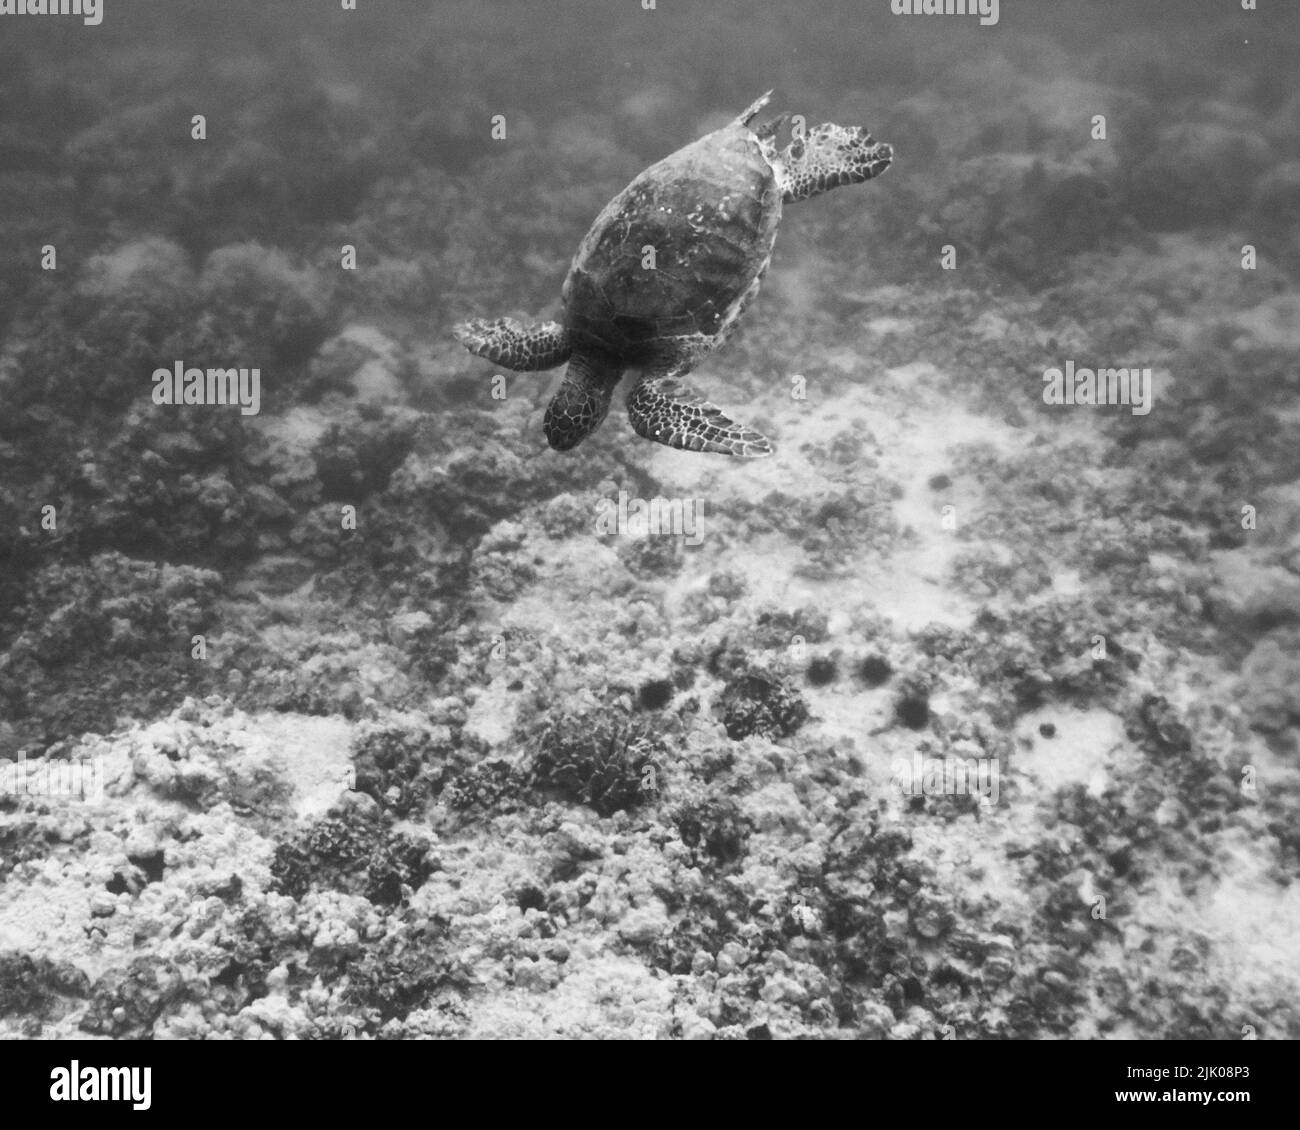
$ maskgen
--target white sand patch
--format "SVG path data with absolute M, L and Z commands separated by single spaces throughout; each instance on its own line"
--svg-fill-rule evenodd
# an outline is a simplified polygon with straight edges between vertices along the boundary
M 1294 998 L 1300 981 L 1300 949 L 1295 942 L 1300 935 L 1300 885 L 1280 886 L 1268 873 L 1270 865 L 1269 853 L 1260 851 L 1255 840 L 1241 833 L 1231 843 L 1225 836 L 1219 862 L 1226 864 L 1222 880 L 1204 907 L 1202 927 L 1224 947 L 1216 955 L 1223 968 L 1215 971 L 1223 979 L 1242 981 L 1257 990 L 1264 990 L 1270 1000 L 1288 996 Z M 1279 994 L 1278 977 L 1287 979 L 1292 984 Z
M 991 810 L 982 810 L 978 822 L 972 817 L 964 819 L 960 825 L 917 821 L 906 824 L 913 841 L 913 854 L 928 861 L 935 869 L 938 886 L 951 894 L 958 905 L 986 902 L 999 906 L 1004 917 L 1027 919 L 1033 912 L 1035 893 L 1026 888 L 1018 869 L 1007 865 L 1008 828 L 1011 823 L 1001 811 L 1005 806 L 1005 802 Z M 964 834 L 953 834 L 956 827 L 964 829 Z
M 41 863 L 19 867 L 5 882 L 4 899 L 0 901 L 0 949 L 56 955 L 66 960 L 73 960 L 89 974 L 109 963 L 99 962 L 80 936 L 91 921 L 91 898 L 104 884 L 97 882 L 85 857 L 60 858 L 52 856 Z
M 478 689 L 477 697 L 469 708 L 464 728 L 465 732 L 482 740 L 495 750 L 505 745 L 513 728 L 518 708 L 519 695 L 507 689 L 508 684 L 514 679 L 514 675 L 498 676 L 487 687 Z
M 1051 706 L 1023 715 L 1016 724 L 1017 747 L 1016 769 L 1050 791 L 1075 784 L 1083 784 L 1092 795 L 1101 796 L 1110 780 L 1110 766 L 1118 755 L 1129 746 L 1122 720 L 1114 714 L 1104 709 L 1079 710 L 1057 706 Z M 1049 738 L 1039 734 L 1039 726 L 1046 723 L 1055 726 L 1055 735 Z
M 669 1035 L 673 989 L 672 980 L 665 975 L 658 975 L 636 958 L 607 955 L 584 961 L 579 951 L 567 964 L 564 980 L 552 991 L 545 994 L 510 992 L 471 1003 L 467 1038 L 543 1039 L 561 1037 L 569 1039 L 617 1038 L 622 1039 L 663 1039 Z
M 808 687 L 801 688 L 816 724 L 818 740 L 834 747 L 856 752 L 868 778 L 881 786 L 887 786 L 891 778 L 891 765 L 895 756 L 904 756 L 899 748 L 902 740 L 898 735 L 882 732 L 890 725 L 895 691 L 888 686 L 872 689 L 860 689 L 846 679 L 824 688 Z
M 867 454 L 877 459 L 881 474 L 903 486 L 893 514 L 908 538 L 884 564 L 865 556 L 858 572 L 864 580 L 846 593 L 844 580 L 821 584 L 797 577 L 804 563 L 800 530 L 792 528 L 778 535 L 759 534 L 726 559 L 726 568 L 744 575 L 753 599 L 780 601 L 816 600 L 825 608 L 843 608 L 846 600 L 877 608 L 909 630 L 935 621 L 964 626 L 974 614 L 975 603 L 945 583 L 955 555 L 972 546 L 945 527 L 943 505 L 952 504 L 956 523 L 979 510 L 979 499 L 959 482 L 940 494 L 930 487 L 930 479 L 952 469 L 954 445 L 980 443 L 1013 458 L 1032 437 L 992 416 L 976 413 L 945 398 L 946 376 L 932 365 L 919 362 L 889 370 L 868 385 L 837 382 L 831 392 L 824 381 L 809 381 L 807 400 L 795 401 L 784 390 L 771 392 L 743 414 L 748 421 L 764 413 L 775 422 L 776 455 L 769 459 L 744 462 L 682 458 L 679 452 L 659 447 L 647 453 L 651 472 L 662 484 L 665 496 L 701 499 L 706 530 L 711 503 L 720 507 L 740 503 L 759 509 L 769 497 L 794 496 L 809 500 L 842 493 L 844 481 L 808 454 L 846 431 L 867 439 Z
M 975 611 L 975 603 L 945 583 L 954 558 L 972 544 L 959 539 L 954 529 L 945 528 L 945 505 L 954 507 L 948 520 L 960 530 L 964 520 L 978 511 L 978 499 L 957 480 L 942 493 L 930 488 L 931 479 L 952 470 L 953 448 L 957 444 L 985 443 L 1009 458 L 1023 449 L 1028 437 L 994 417 L 973 412 L 943 397 L 944 376 L 930 364 L 916 363 L 890 370 L 885 376 L 899 395 L 902 407 L 873 420 L 873 430 L 882 448 L 881 471 L 902 485 L 903 493 L 894 510 L 901 527 L 911 532 L 910 544 L 902 546 L 889 562 L 888 573 L 877 582 L 877 606 L 902 626 L 914 630 L 934 621 L 959 626 L 968 623 Z
M 711 569 L 715 568 L 743 576 L 748 592 L 736 602 L 750 608 L 769 603 L 784 606 L 811 604 L 822 609 L 831 605 L 833 588 L 795 575 L 806 560 L 801 547 L 781 534 L 768 534 L 749 539 L 735 552 L 715 557 L 697 573 L 682 573 L 667 591 L 667 604 L 676 614 L 680 612 L 682 603 L 690 594 L 706 587 Z
M 1200 984 L 1231 986 L 1232 996 L 1243 1003 L 1239 1013 L 1222 1017 L 1225 1038 L 1238 1038 L 1242 1024 L 1255 1024 L 1259 1038 L 1277 1038 L 1285 1033 L 1267 1031 L 1249 1009 L 1252 999 L 1262 1010 L 1300 994 L 1300 951 L 1294 941 L 1300 933 L 1300 885 L 1281 886 L 1270 875 L 1271 853 L 1259 850 L 1257 839 L 1244 829 L 1233 829 L 1217 839 L 1217 861 L 1222 870 L 1220 883 L 1208 894 L 1188 899 L 1172 874 L 1160 873 L 1137 900 L 1140 920 L 1156 929 L 1169 922 L 1173 929 L 1203 936 L 1211 943 L 1203 969 L 1192 974 Z
M 312 819 L 323 815 L 348 785 L 351 757 L 352 724 L 343 718 L 267 713 L 249 717 L 237 738 L 251 755 L 263 750 L 294 791 L 294 810 L 299 819 Z

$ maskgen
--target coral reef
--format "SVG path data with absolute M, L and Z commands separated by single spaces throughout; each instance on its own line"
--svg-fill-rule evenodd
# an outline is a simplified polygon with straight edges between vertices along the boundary
M 267 8 L 238 27 L 182 2 L 145 17 L 123 5 L 100 30 L 95 68 L 23 25 L 0 48 L 0 166 L 7 254 L 0 263 L 0 1036 L 112 1038 L 1221 1039 L 1299 1037 L 1300 553 L 1295 415 L 1300 209 L 1300 100 L 1284 81 L 1284 34 L 1244 56 L 1221 50 L 1233 13 L 1212 12 L 1179 43 L 1124 21 L 1083 41 L 1031 18 L 971 45 L 935 20 L 863 42 L 861 4 L 833 1 L 797 29 L 720 13 L 609 18 L 608 53 L 568 51 L 561 22 L 518 9 L 532 51 L 565 57 L 566 68 L 519 67 L 489 6 L 445 0 L 434 14 L 373 10 L 362 38 Z M 617 415 L 576 454 L 549 452 L 539 429 L 553 374 L 496 374 L 448 339 L 452 323 L 489 309 L 555 317 L 565 268 L 586 223 L 639 168 L 752 100 L 755 73 L 814 120 L 868 121 L 900 158 L 870 202 L 843 192 L 786 216 L 762 297 L 701 383 L 774 437 L 779 457 L 740 467 L 640 443 Z M 259 414 L 153 404 L 150 373 L 178 361 L 262 368 Z M 1152 412 L 1046 404 L 1041 374 L 1064 361 L 1153 368 Z M 619 494 L 700 502 L 699 534 L 603 532 L 597 516 Z M 291 61 L 265 45 L 291 33 L 307 46 Z M 58 786 L 73 764 L 91 773 L 83 790 Z M 187 134 L 200 93 L 209 138 Z M 175 47 L 142 69 L 138 43 Z M 57 270 L 37 270 L 43 245 L 57 246 Z M 607 66 L 636 52 L 645 73 Z

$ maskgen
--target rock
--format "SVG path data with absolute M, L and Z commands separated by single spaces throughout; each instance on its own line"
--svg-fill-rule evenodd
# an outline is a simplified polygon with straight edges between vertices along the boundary
M 752 735 L 775 737 L 787 736 L 798 730 L 808 718 L 808 708 L 800 692 L 785 679 L 757 670 L 750 670 L 731 679 L 724 688 L 720 703 L 724 727 L 729 737 L 736 741 Z
M 404 647 L 432 631 L 435 625 L 433 618 L 422 609 L 394 614 L 388 621 L 388 636 L 391 643 L 400 648 Z
M 1300 621 L 1300 578 L 1282 566 L 1265 564 L 1258 561 L 1253 550 L 1248 548 L 1218 553 L 1214 560 L 1216 583 L 1209 597 L 1211 609 L 1221 618 L 1227 617 L 1248 628 Z
M 682 1019 L 682 1040 L 710 1040 L 715 1037 L 717 1029 L 711 1020 L 692 1012 Z
M 928 895 L 920 895 L 911 901 L 909 908 L 911 929 L 919 936 L 930 941 L 938 939 L 951 929 L 955 921 L 955 917 L 950 907 L 939 899 Z
M 1241 705 L 1252 727 L 1267 733 L 1279 733 L 1300 720 L 1300 660 L 1294 639 L 1286 649 L 1278 639 L 1266 638 L 1256 645 L 1242 665 L 1241 686 Z
M 625 941 L 635 945 L 648 944 L 658 939 L 668 928 L 667 910 L 660 901 L 654 900 L 651 904 L 630 909 L 621 920 L 618 927 L 619 936 Z

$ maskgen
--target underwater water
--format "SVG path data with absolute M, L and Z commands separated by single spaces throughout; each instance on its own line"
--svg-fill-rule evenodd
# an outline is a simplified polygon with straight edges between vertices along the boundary
M 977 14 L 904 14 L 892 0 L 637 2 L 140 3 L 104 0 L 100 19 L 0 13 L 0 988 L 0 1034 L 30 1038 L 564 1038 L 1215 1039 L 1300 1038 L 1300 288 L 1300 9 L 1211 2 L 988 4 Z M 645 357 L 631 358 L 604 423 L 567 452 L 549 447 L 543 421 L 565 369 L 519 372 L 466 351 L 452 331 L 471 319 L 565 320 L 565 274 L 595 216 L 644 168 L 728 122 L 770 88 L 764 113 L 866 128 L 894 154 L 878 177 L 787 204 L 763 285 L 728 340 L 683 380 L 775 449 L 761 460 L 682 450 L 639 437 L 624 408 Z M 684 302 L 748 282 L 742 255 L 735 276 L 674 278 Z M 678 259 L 720 240 L 706 215 Z

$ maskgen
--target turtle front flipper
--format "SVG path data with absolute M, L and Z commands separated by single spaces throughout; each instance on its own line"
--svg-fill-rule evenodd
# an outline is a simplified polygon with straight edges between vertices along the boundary
M 719 408 L 672 376 L 652 373 L 643 378 L 628 397 L 627 408 L 632 427 L 641 436 L 677 449 L 723 454 L 742 457 L 763 457 L 773 454 L 772 444 L 761 433 L 732 420 Z
M 551 369 L 570 359 L 571 347 L 566 329 L 557 322 L 523 323 L 511 318 L 501 318 L 496 320 L 476 319 L 454 326 L 453 334 L 470 352 L 512 371 L 533 371 Z
M 808 130 L 805 136 L 795 138 L 779 155 L 784 168 L 783 202 L 790 203 L 806 199 L 839 186 L 861 183 L 883 173 L 893 161 L 893 149 L 887 144 L 875 142 L 868 130 L 858 127 L 845 127 L 827 123 Z
M 554 450 L 568 450 L 576 446 L 599 426 L 608 412 L 613 391 L 623 373 L 623 368 L 611 359 L 593 353 L 579 352 L 572 357 L 562 385 L 547 407 L 543 427 L 549 444 Z

